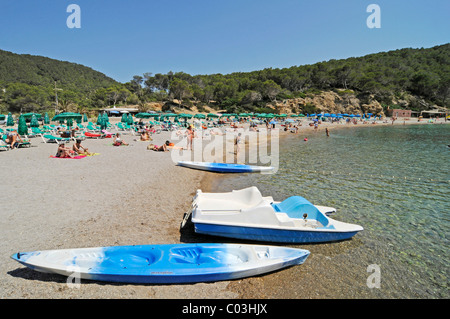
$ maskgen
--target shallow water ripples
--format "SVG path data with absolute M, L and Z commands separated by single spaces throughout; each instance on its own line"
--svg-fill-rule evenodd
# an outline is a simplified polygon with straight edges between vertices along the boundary
M 308 142 L 289 136 L 280 147 L 280 166 L 276 175 L 248 175 L 243 178 L 234 178 L 229 188 L 234 189 L 257 185 L 264 195 L 272 195 L 276 201 L 295 195 L 303 196 L 313 203 L 337 208 L 336 219 L 362 225 L 365 230 L 356 236 L 364 242 L 363 248 L 355 250 L 353 259 L 369 260 L 373 258 L 384 267 L 385 278 L 393 296 L 402 297 L 448 298 L 449 226 L 450 195 L 449 188 L 450 171 L 448 159 L 450 152 L 446 147 L 450 136 L 447 124 L 440 127 L 385 127 L 336 131 L 328 138 L 319 135 L 308 137 Z

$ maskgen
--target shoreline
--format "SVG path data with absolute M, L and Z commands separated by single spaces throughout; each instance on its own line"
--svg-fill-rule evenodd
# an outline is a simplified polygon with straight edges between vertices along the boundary
M 282 273 L 267 274 L 263 277 L 246 278 L 236 281 L 231 281 L 228 288 L 239 295 L 238 299 L 308 299 L 329 299 L 342 298 L 331 293 L 327 285 L 332 285 L 334 291 L 344 290 L 338 287 L 349 285 L 341 278 L 332 278 L 328 275 L 324 275 L 316 269 L 315 265 L 321 265 L 325 263 L 330 259 L 336 257 L 336 251 L 341 251 L 345 255 L 348 250 L 356 249 L 363 244 L 359 238 L 354 238 L 348 241 L 318 244 L 290 245 L 288 246 L 307 249 L 311 251 L 310 261 L 297 269 L 292 269 L 286 270 Z M 335 129 L 339 130 L 350 129 L 361 127 L 365 128 L 383 126 L 425 125 L 442 124 L 450 124 L 450 121 L 442 121 L 438 123 L 431 123 L 408 121 L 396 123 L 358 124 L 359 125 L 347 124 L 327 125 L 320 127 L 315 132 L 313 127 L 305 126 L 296 134 L 288 132 L 279 132 L 280 140 L 288 136 L 294 139 L 297 134 L 299 141 L 306 135 L 311 136 L 319 134 L 325 134 L 325 127 L 330 128 L 330 137 Z M 203 178 L 201 182 L 203 192 L 214 192 L 229 191 L 229 189 L 225 190 L 223 188 L 229 188 L 231 184 L 226 182 L 238 176 L 231 174 L 226 174 L 208 173 Z M 304 284 L 297 289 L 279 289 L 280 281 L 285 282 L 288 288 L 290 281 L 294 282 L 298 276 L 305 278 Z M 375 294 L 365 293 L 365 298 L 385 298 Z M 320 278 L 325 279 L 325 283 L 320 283 L 310 278 Z M 359 287 L 355 287 L 356 290 L 360 289 L 359 293 L 366 290 Z M 354 297 L 345 294 L 343 298 L 352 298 Z M 295 292 L 295 296 L 285 292 L 286 291 Z M 364 278 L 361 278 L 360 282 L 365 282 Z M 225 237 L 220 240 L 230 240 Z M 362 298 L 360 294 L 358 298 Z
M 32 138 L 32 148 L 1 152 L 0 168 L 11 175 L 0 187 L 4 202 L 1 217 L 2 262 L 0 266 L 0 299 L 40 299 L 44 298 L 81 299 L 87 298 L 154 299 L 222 299 L 267 298 L 266 290 L 276 283 L 281 274 L 276 273 L 239 280 L 185 285 L 146 285 L 112 284 L 83 280 L 80 289 L 69 288 L 64 277 L 36 272 L 21 265 L 9 258 L 13 253 L 38 250 L 142 244 L 164 244 L 184 242 L 226 242 L 226 240 L 186 233 L 180 233 L 179 226 L 184 213 L 188 210 L 197 188 L 210 193 L 226 175 L 178 167 L 169 159 L 170 153 L 147 151 L 148 142 L 135 141 L 136 136 L 120 134 L 131 146 L 113 147 L 111 139 L 87 140 L 82 143 L 99 155 L 78 160 L 56 159 L 48 158 L 56 152 L 57 144 L 44 144 L 40 138 Z M 313 271 L 307 264 L 285 270 L 289 275 Z M 153 143 L 160 145 L 171 136 L 169 131 L 153 135 Z M 314 132 L 312 127 L 303 126 L 297 137 L 302 138 L 304 133 L 324 134 L 324 125 Z M 331 134 L 334 128 L 368 127 L 391 124 L 390 123 L 373 125 L 329 125 Z M 359 244 L 358 240 L 338 244 L 347 248 Z M 308 298 L 307 294 L 286 298 Z M 295 135 L 289 132 L 280 132 L 280 136 Z M 325 294 L 315 298 L 334 298 Z M 312 254 L 318 247 L 309 247 Z

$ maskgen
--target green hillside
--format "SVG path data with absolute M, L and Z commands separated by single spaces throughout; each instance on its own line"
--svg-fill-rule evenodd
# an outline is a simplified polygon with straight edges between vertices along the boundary
M 406 101 L 402 106 L 417 110 L 425 109 L 433 105 L 449 106 L 450 100 L 450 43 L 426 49 L 404 49 L 339 60 L 333 60 L 307 65 L 278 69 L 270 68 L 252 72 L 239 72 L 226 75 L 217 74 L 192 76 L 183 72 L 163 74 L 136 76 L 126 85 L 130 91 L 150 100 L 161 100 L 173 98 L 183 101 L 188 106 L 193 102 L 198 105 L 209 104 L 212 99 L 217 107 L 231 112 L 248 111 L 258 111 L 283 100 L 320 94 L 327 91 L 347 92 L 357 98 L 364 100 L 369 96 L 385 107 L 392 106 L 399 100 Z
M 170 108 L 174 99 L 183 107 L 188 109 L 194 106 L 201 111 L 207 106 L 232 112 L 270 111 L 282 101 L 307 98 L 312 102 L 314 96 L 332 92 L 361 104 L 371 102 L 384 108 L 391 107 L 409 108 L 418 111 L 437 106 L 450 107 L 450 43 L 435 47 L 415 49 L 408 48 L 345 59 L 320 62 L 310 65 L 294 66 L 287 68 L 271 68 L 250 72 L 239 72 L 228 74 L 191 75 L 183 72 L 160 74 L 147 73 L 136 75 L 125 84 L 119 83 L 101 73 L 81 65 L 37 56 L 20 55 L 0 50 L 0 113 L 38 111 L 54 109 L 55 95 L 54 85 L 62 89 L 58 94 L 59 109 L 68 111 L 87 110 L 113 105 L 139 104 L 144 112 L 149 102 L 156 102 L 165 105 L 164 109 Z M 312 111 L 319 106 L 310 101 L 303 105 L 299 103 L 293 108 L 297 111 Z M 355 111 L 364 110 L 354 103 Z
M 2 111 L 20 112 L 20 110 L 24 111 L 38 111 L 50 107 L 55 101 L 55 82 L 58 89 L 58 95 L 61 103 L 70 104 L 81 104 L 89 107 L 89 103 L 84 102 L 89 93 L 101 88 L 106 88 L 120 84 L 118 82 L 97 71 L 82 65 L 48 58 L 40 56 L 35 56 L 24 54 L 17 54 L 6 51 L 0 50 L 0 88 L 3 88 L 0 96 L 2 103 Z

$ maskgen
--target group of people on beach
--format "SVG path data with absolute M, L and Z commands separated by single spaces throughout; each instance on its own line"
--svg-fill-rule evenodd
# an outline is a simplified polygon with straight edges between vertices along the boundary
M 87 156 L 92 155 L 87 148 L 81 145 L 81 139 L 76 139 L 74 144 L 73 144 L 72 148 L 68 147 L 65 146 L 65 143 L 60 143 L 58 146 L 57 152 L 55 156 L 59 158 L 72 158 L 76 156 L 82 155 L 86 155 Z

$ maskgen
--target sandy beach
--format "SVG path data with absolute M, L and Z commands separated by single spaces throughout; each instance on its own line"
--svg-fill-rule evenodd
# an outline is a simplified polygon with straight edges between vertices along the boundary
M 183 285 L 142 285 L 101 283 L 83 280 L 80 288 L 69 288 L 65 277 L 34 272 L 9 258 L 13 253 L 38 250 L 142 244 L 162 244 L 179 243 L 185 240 L 179 230 L 181 219 L 190 206 L 192 198 L 198 188 L 208 191 L 211 183 L 221 175 L 178 167 L 172 160 L 170 152 L 156 152 L 147 150 L 148 142 L 138 141 L 139 137 L 131 134 L 122 134 L 123 139 L 131 145 L 116 147 L 112 146 L 112 139 L 87 139 L 82 143 L 98 155 L 77 160 L 71 159 L 55 159 L 48 156 L 56 154 L 57 144 L 43 143 L 41 137 L 31 138 L 32 147 L 0 152 L 0 167 L 4 176 L 0 188 L 2 195 L 0 246 L 0 299 L 50 299 L 119 298 L 192 299 L 213 298 L 223 299 L 276 297 L 269 293 L 270 285 L 275 283 L 279 273 L 270 274 L 268 280 L 263 276 L 241 280 Z M 327 126 L 332 133 L 334 129 L 368 126 L 373 124 L 322 124 L 316 132 L 304 120 L 298 134 L 301 139 L 309 134 L 324 134 Z M 154 134 L 152 143 L 160 145 L 170 138 L 170 132 Z M 411 119 L 405 122 L 400 118 L 393 125 L 414 124 L 426 124 L 426 120 Z M 292 296 L 288 298 L 331 298 L 325 295 L 317 295 L 313 291 L 310 295 Z M 350 247 L 359 243 L 355 240 L 339 243 Z M 314 286 L 314 282 L 306 281 L 305 288 Z M 376 125 L 392 125 L 389 119 L 387 123 Z M 437 123 L 445 123 L 443 118 Z

